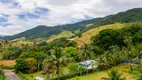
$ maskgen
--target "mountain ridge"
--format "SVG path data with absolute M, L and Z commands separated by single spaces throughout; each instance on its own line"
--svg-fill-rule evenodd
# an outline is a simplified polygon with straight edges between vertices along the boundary
M 91 29 L 96 27 L 105 25 L 109 24 L 120 23 L 124 23 L 137 22 L 141 22 L 142 20 L 142 8 L 135 8 L 122 12 L 120 12 L 116 14 L 105 16 L 107 17 L 96 18 L 89 20 L 82 21 L 77 23 L 71 24 L 60 25 L 52 27 L 44 26 L 46 25 L 41 25 L 29 30 L 23 32 L 12 36 L 4 37 L 4 39 L 11 39 L 9 40 L 17 38 L 24 37 L 27 39 L 31 39 L 42 38 L 48 39 L 50 37 L 54 35 L 60 34 L 61 32 L 65 30 L 68 31 L 69 31 L 76 35 L 81 34 L 84 32 L 85 32 Z M 81 31 L 79 33 L 75 33 L 76 29 L 77 30 Z M 88 25 L 90 26 L 87 26 Z

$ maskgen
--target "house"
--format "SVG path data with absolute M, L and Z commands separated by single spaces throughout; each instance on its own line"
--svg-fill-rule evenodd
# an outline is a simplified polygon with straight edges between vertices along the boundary
M 44 80 L 44 78 L 37 76 L 36 75 L 35 80 Z
M 79 63 L 79 67 L 81 67 L 85 69 L 89 69 L 88 70 L 90 69 L 97 68 L 97 64 L 96 66 L 97 62 L 98 61 L 92 60 L 85 60 L 87 61 L 83 61 Z

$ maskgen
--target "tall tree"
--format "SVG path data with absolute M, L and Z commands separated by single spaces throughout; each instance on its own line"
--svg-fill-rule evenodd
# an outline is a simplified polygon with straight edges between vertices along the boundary
M 115 45 L 122 46 L 124 44 L 123 39 L 124 34 L 123 36 L 122 33 L 120 30 L 106 29 L 101 31 L 100 30 L 99 35 L 95 36 L 92 37 L 92 43 L 93 45 L 97 45 L 101 48 L 105 50 L 108 50 L 110 46 Z
M 93 51 L 93 47 L 91 45 L 85 44 L 83 44 L 85 45 L 81 47 L 80 50 L 79 58 L 82 60 L 88 60 L 93 58 L 95 54 Z
M 61 68 L 59 68 L 63 65 L 67 64 L 68 62 L 69 60 L 70 62 L 70 58 L 67 58 L 65 54 L 63 54 L 62 49 L 61 47 L 53 47 L 53 49 L 51 51 L 51 55 L 44 60 L 45 63 L 46 61 L 49 65 L 47 66 L 51 65 L 54 65 L 56 68 L 56 73 L 58 76 L 58 80 L 59 80 L 59 79 L 61 72 L 60 73 Z M 47 68 L 48 68 L 49 67 L 47 67 Z
M 132 47 L 132 39 L 129 37 L 125 37 L 124 42 L 126 45 L 128 50 L 127 55 L 129 60 L 131 60 L 129 63 L 130 63 L 130 69 L 132 72 L 132 59 L 131 61 L 132 51 L 131 53 Z
M 36 59 L 32 58 L 28 58 L 25 60 L 25 64 L 26 64 L 28 69 L 26 70 L 30 73 L 35 72 L 36 68 L 37 70 L 37 65 L 36 67 L 37 63 Z

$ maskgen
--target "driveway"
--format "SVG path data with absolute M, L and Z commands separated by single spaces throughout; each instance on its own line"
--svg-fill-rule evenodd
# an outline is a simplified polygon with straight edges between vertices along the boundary
M 4 73 L 7 78 L 7 80 L 20 80 L 17 75 L 13 72 L 11 71 L 13 70 L 6 70 L 5 68 Z

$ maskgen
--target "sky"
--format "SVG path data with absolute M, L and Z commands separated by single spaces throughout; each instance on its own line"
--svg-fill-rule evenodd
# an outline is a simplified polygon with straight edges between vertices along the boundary
M 0 35 L 12 35 L 17 34 L 26 30 L 31 29 L 39 25 L 43 25 L 52 26 L 66 24 L 73 23 L 88 19 L 100 17 L 103 17 L 107 15 L 113 14 L 133 8 L 135 8 L 142 7 L 142 0 L 0 0 Z

